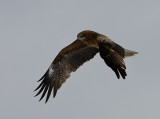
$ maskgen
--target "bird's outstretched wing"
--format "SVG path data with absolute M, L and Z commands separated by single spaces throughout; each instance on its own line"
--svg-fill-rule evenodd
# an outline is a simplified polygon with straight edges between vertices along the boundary
M 52 91 L 53 89 L 53 97 L 55 97 L 57 92 L 57 91 L 70 75 L 70 73 L 75 71 L 84 63 L 89 60 L 93 58 L 99 50 L 97 48 L 91 47 L 88 46 L 82 43 L 81 41 L 77 40 L 71 44 L 66 47 L 60 51 L 60 52 L 56 57 L 52 64 L 50 66 L 46 73 L 45 73 L 39 81 L 41 81 L 40 85 L 35 89 L 35 91 L 38 90 L 40 91 L 34 96 L 40 95 L 38 94 L 42 93 L 42 95 L 40 99 L 41 100 L 45 95 L 47 92 L 46 102 L 47 102 L 49 98 Z
M 107 38 L 103 38 L 105 37 L 101 38 L 98 39 L 99 51 L 101 58 L 104 59 L 105 63 L 114 71 L 118 79 L 120 78 L 120 73 L 122 77 L 124 80 L 126 75 L 127 76 L 125 69 L 126 69 L 125 63 L 123 59 L 125 56 L 125 52 L 124 48 L 123 48 L 109 39 Z

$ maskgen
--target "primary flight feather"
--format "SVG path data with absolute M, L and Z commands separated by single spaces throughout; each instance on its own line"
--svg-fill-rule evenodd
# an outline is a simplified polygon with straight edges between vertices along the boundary
M 98 53 L 99 53 L 101 57 L 105 62 L 115 73 L 118 79 L 119 79 L 121 75 L 124 80 L 127 75 L 125 70 L 126 68 L 125 63 L 123 59 L 134 55 L 138 53 L 136 52 L 125 49 L 119 45 L 114 42 L 106 36 L 93 31 L 87 30 L 84 31 L 80 32 L 77 36 L 77 40 L 76 40 L 72 43 L 66 47 L 61 50 L 52 63 L 46 72 L 41 78 L 41 79 L 37 81 L 41 81 L 40 85 L 34 91 L 39 90 L 37 94 L 34 96 L 36 96 L 42 93 L 40 100 L 47 94 L 46 101 L 47 102 L 50 96 L 52 91 L 53 91 L 53 97 L 55 97 L 58 89 L 59 89 L 66 80 L 66 79 L 70 77 L 70 73 L 76 71 L 82 64 L 91 59 Z

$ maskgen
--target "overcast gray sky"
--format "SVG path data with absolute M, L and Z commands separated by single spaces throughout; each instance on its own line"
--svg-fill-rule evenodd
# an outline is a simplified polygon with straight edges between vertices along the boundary
M 159 45 L 160 41 L 160 0 L 60 0 L 0 0 L 0 69 L 1 75 L 0 92 L 1 96 L 0 101 L 0 118 L 3 119 L 59 119 L 115 119 L 160 119 L 160 70 L 160 57 L 159 53 L 160 49 Z M 39 97 L 34 98 L 35 93 L 33 91 L 39 83 L 36 82 L 45 72 L 52 61 L 61 49 L 75 40 L 77 33 L 85 29 L 93 30 L 106 35 L 114 41 L 127 49 L 138 51 L 140 54 L 125 60 L 127 67 L 127 76 L 126 80 L 121 79 L 119 81 L 112 70 L 108 68 L 98 54 L 91 61 L 86 63 L 75 72 L 71 74 L 71 76 L 61 88 L 54 99 L 50 98 L 48 103 L 46 105 L 43 100 L 39 102 Z

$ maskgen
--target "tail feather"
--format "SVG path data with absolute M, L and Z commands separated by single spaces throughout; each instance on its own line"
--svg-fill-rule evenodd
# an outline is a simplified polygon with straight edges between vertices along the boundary
M 125 59 L 126 57 L 135 56 L 133 55 L 137 54 L 139 53 L 131 50 L 125 49 Z

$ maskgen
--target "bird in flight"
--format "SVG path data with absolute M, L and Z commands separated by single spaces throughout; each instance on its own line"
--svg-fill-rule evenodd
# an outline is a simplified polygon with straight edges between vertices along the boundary
M 37 82 L 41 81 L 40 85 L 34 91 L 39 90 L 37 94 L 34 96 L 37 96 L 42 93 L 42 95 L 39 101 L 47 94 L 46 99 L 46 104 L 53 90 L 53 99 L 56 95 L 57 91 L 62 85 L 66 80 L 66 79 L 70 77 L 71 72 L 75 72 L 78 68 L 86 62 L 93 58 L 97 53 L 99 53 L 101 58 L 103 59 L 107 66 L 109 66 L 115 73 L 118 79 L 120 78 L 120 74 L 123 79 L 127 76 L 125 63 L 123 59 L 134 55 L 138 53 L 137 52 L 125 49 L 119 45 L 114 42 L 106 36 L 93 31 L 87 30 L 80 32 L 77 36 L 77 40 L 76 40 L 72 43 L 66 47 L 61 50 L 52 63 L 44 75 Z

